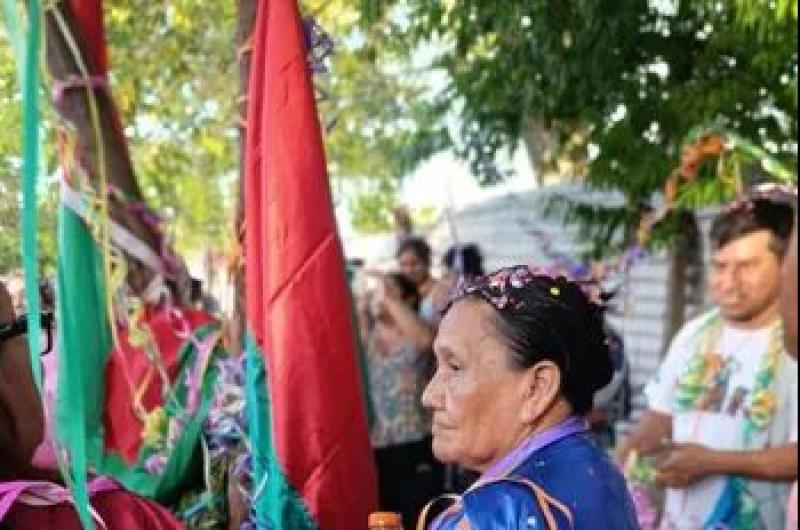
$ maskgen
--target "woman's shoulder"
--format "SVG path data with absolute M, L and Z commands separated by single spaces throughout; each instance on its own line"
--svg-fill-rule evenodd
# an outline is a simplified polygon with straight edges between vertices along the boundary
M 639 530 L 635 514 L 627 493 L 613 488 L 596 492 L 595 496 L 574 495 L 564 491 L 552 491 L 543 485 L 529 479 L 509 479 L 475 489 L 464 496 L 461 517 L 453 520 L 451 526 L 443 525 L 442 530 L 451 530 L 466 528 L 473 530 L 489 530 L 527 528 L 554 528 L 547 523 L 552 520 L 558 530 L 591 528 L 595 530 Z M 469 525 L 457 524 L 463 518 Z
M 467 528 L 474 530 L 529 528 L 547 528 L 547 520 L 554 520 L 558 529 L 629 530 L 638 529 L 632 503 L 621 474 L 603 451 L 586 436 L 575 436 L 553 444 L 536 453 L 511 476 L 474 487 L 463 495 L 461 512 L 441 526 L 439 530 L 453 530 Z
M 537 452 L 529 458 L 516 470 L 515 474 L 537 482 L 541 482 L 554 491 L 567 491 L 572 495 L 582 494 L 591 497 L 610 489 L 627 489 L 621 472 L 601 446 L 588 434 L 573 436 L 550 445 Z
M 536 453 L 514 473 L 536 483 L 561 503 L 568 507 L 573 514 L 576 528 L 584 528 L 587 521 L 592 521 L 591 528 L 620 530 L 637 528 L 633 507 L 623 475 L 604 450 L 588 435 L 577 435 L 553 444 Z
M 483 485 L 467 492 L 463 498 L 463 516 L 469 524 L 467 528 L 474 530 L 526 528 L 537 528 L 539 524 L 544 524 L 548 517 L 545 512 L 556 521 L 559 529 L 573 529 L 565 507 L 562 508 L 552 503 L 540 503 L 542 498 L 537 493 L 538 486 L 528 480 L 519 478 L 509 478 Z

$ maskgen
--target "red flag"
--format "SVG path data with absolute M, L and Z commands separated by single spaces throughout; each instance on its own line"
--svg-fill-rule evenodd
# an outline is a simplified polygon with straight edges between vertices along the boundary
M 293 519 L 291 501 L 275 490 L 283 478 L 302 501 L 317 528 L 324 530 L 356 530 L 366 526 L 368 513 L 376 507 L 375 475 L 359 374 L 343 258 L 333 212 L 321 132 L 296 0 L 262 0 L 259 5 L 253 41 L 253 64 L 250 78 L 246 164 L 246 266 L 249 330 L 267 365 L 271 425 L 269 453 L 283 476 L 268 476 L 266 481 L 268 505 L 261 513 L 279 525 Z
M 86 49 L 82 50 L 84 53 L 84 57 L 91 74 L 105 75 L 108 69 L 107 52 L 104 30 L 102 4 L 102 0 L 69 0 L 70 8 L 75 17 L 76 23 Z

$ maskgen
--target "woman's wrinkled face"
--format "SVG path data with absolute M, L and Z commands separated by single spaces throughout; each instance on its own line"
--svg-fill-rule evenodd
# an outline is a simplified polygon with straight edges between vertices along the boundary
M 462 300 L 454 305 L 445 316 L 440 326 L 434 348 L 438 370 L 423 395 L 423 404 L 433 412 L 433 450 L 438 459 L 447 463 L 457 463 L 474 470 L 482 471 L 510 451 L 525 437 L 530 426 L 521 410 L 529 392 L 530 377 L 526 371 L 514 371 L 511 367 L 511 353 L 495 328 L 493 311 L 484 301 Z

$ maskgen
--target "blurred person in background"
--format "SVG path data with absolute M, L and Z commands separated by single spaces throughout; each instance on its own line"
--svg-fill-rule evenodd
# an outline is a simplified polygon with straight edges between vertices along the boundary
M 478 245 L 473 243 L 463 244 L 458 244 L 452 245 L 445 253 L 442 260 L 443 270 L 442 281 L 455 284 L 460 277 L 468 281 L 478 276 L 484 276 L 483 255 Z
M 419 237 L 413 236 L 404 240 L 398 248 L 396 255 L 398 266 L 401 273 L 414 284 L 420 294 L 421 300 L 418 313 L 420 319 L 431 328 L 431 338 L 440 318 L 440 310 L 436 308 L 435 295 L 440 283 L 431 275 L 432 257 L 432 250 L 426 241 Z M 425 349 L 430 350 L 433 340 Z
M 785 529 L 785 509 L 791 483 L 797 477 L 797 363 L 784 352 L 783 327 L 780 316 L 781 266 L 788 249 L 795 215 L 792 203 L 756 195 L 734 203 L 715 218 L 710 235 L 713 248 L 709 283 L 717 307 L 686 324 L 674 339 L 655 379 L 645 388 L 649 409 L 631 436 L 618 448 L 618 463 L 627 465 L 638 456 L 655 458 L 656 481 L 667 490 L 661 528 L 673 530 L 695 530 L 699 528 L 745 528 L 777 530 Z
M 415 285 L 399 272 L 384 275 L 373 274 L 377 281 L 377 289 L 361 300 L 359 310 L 359 324 L 367 362 L 370 398 L 374 416 L 370 435 L 375 454 L 379 481 L 380 509 L 401 513 L 407 529 L 413 528 L 413 524 L 425 503 L 443 491 L 443 467 L 434 459 L 431 447 L 430 415 L 422 406 L 421 397 L 432 371 L 432 357 L 429 350 L 433 332 L 417 316 L 420 297 Z
M 797 239 L 798 225 L 797 217 L 795 217 L 795 225 L 789 245 L 789 249 L 783 265 L 783 270 L 781 296 L 781 305 L 784 328 L 784 334 L 786 350 L 793 358 L 797 360 L 798 348 L 798 278 L 797 261 L 798 243 Z M 787 530 L 798 530 L 798 486 L 795 482 L 787 507 Z

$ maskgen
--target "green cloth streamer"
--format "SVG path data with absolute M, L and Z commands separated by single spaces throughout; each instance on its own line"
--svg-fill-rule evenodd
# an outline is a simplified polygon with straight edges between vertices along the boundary
M 25 71 L 22 79 L 23 95 L 23 217 L 22 257 L 24 273 L 28 323 L 28 344 L 34 381 L 41 393 L 42 368 L 40 361 L 40 343 L 41 327 L 39 289 L 37 240 L 38 226 L 37 197 L 37 180 L 39 169 L 39 110 L 38 103 L 39 73 L 38 69 L 41 23 L 41 12 L 38 0 L 28 0 L 29 24 L 25 54 Z
M 94 528 L 88 508 L 89 500 L 87 485 L 87 456 L 101 450 L 103 445 L 99 435 L 104 401 L 103 368 L 112 346 L 111 331 L 109 327 L 103 278 L 103 259 L 85 223 L 73 212 L 62 205 L 59 220 L 58 284 L 57 309 L 58 313 L 59 381 L 56 398 L 55 431 L 59 445 L 67 449 L 69 458 L 66 480 L 71 489 L 82 524 L 86 530 Z
M 245 342 L 246 356 L 246 378 L 245 387 L 247 404 L 248 434 L 250 441 L 252 466 L 253 506 L 256 517 L 255 523 L 258 528 L 275 528 L 299 530 L 317 530 L 317 526 L 309 514 L 303 501 L 289 483 L 280 466 L 272 442 L 270 404 L 268 392 L 265 363 L 252 335 L 248 331 Z
M 94 528 L 89 518 L 86 479 L 88 470 L 114 478 L 134 493 L 163 502 L 171 502 L 178 498 L 186 479 L 197 464 L 197 444 L 212 403 L 217 370 L 212 363 L 203 379 L 198 410 L 188 421 L 176 446 L 169 455 L 164 474 L 150 475 L 141 465 L 131 466 L 116 455 L 106 451 L 103 438 L 103 415 L 106 404 L 104 370 L 113 345 L 108 317 L 103 268 L 103 257 L 85 222 L 71 210 L 62 205 L 59 226 L 58 309 L 59 381 L 56 398 L 55 431 L 60 445 L 69 451 L 69 471 L 67 481 L 71 488 L 85 528 Z M 183 381 L 195 365 L 197 349 L 188 341 L 180 354 L 180 371 L 177 381 Z M 194 331 L 200 341 L 218 329 L 217 324 L 209 324 Z M 184 407 L 187 393 L 181 384 L 172 406 Z

